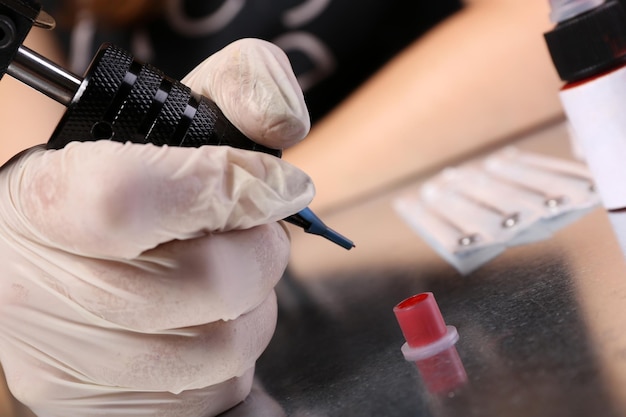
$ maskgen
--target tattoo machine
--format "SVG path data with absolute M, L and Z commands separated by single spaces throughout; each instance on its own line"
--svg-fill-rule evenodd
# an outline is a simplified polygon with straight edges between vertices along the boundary
M 100 49 L 83 77 L 76 76 L 21 44 L 33 26 L 50 29 L 55 27 L 55 20 L 41 9 L 41 5 L 35 0 L 0 0 L 0 77 L 6 73 L 67 107 L 65 113 L 47 145 L 48 149 L 59 149 L 72 141 L 99 140 L 114 140 L 174 146 L 197 147 L 204 145 L 227 145 L 243 149 L 264 152 L 280 158 L 282 151 L 268 148 L 252 141 L 231 124 L 214 102 L 192 91 L 180 82 L 165 75 L 155 67 L 137 62 L 130 54 L 113 45 L 105 44 Z M 319 235 L 347 249 L 354 247 L 353 242 L 326 226 L 308 207 L 284 220 L 304 229 L 308 233 Z

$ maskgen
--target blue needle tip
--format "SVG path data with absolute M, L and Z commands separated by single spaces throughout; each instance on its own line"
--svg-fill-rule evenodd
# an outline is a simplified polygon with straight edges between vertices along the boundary
M 325 225 L 309 208 L 306 208 L 297 213 L 284 219 L 286 221 L 299 227 L 303 228 L 305 232 L 321 236 L 348 250 L 352 249 L 355 246 L 353 242 Z

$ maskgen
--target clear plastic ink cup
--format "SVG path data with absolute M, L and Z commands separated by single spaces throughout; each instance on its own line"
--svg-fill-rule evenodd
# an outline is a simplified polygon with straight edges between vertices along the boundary
M 467 381 L 467 376 L 464 368 L 455 346 L 459 336 L 455 327 L 446 325 L 433 294 L 427 292 L 412 296 L 396 305 L 393 310 L 406 341 L 401 350 L 406 360 L 415 363 L 428 391 L 434 394 L 448 393 L 464 385 Z

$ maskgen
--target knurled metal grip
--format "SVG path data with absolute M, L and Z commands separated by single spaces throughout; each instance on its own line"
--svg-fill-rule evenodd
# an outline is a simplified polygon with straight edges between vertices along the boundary
M 192 91 L 186 86 L 150 65 L 137 62 L 129 53 L 113 45 L 105 44 L 100 49 L 89 68 L 79 88 L 47 145 L 50 149 L 59 149 L 73 141 L 111 140 L 123 142 L 148 143 L 159 145 L 194 147 L 205 145 L 227 145 L 243 149 L 263 152 L 281 157 L 281 150 L 273 149 L 257 144 L 234 127 L 213 101 Z

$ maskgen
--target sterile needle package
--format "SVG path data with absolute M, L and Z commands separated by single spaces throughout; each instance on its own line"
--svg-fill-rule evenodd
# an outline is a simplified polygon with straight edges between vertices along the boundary
M 509 147 L 477 160 L 455 167 L 446 168 L 417 187 L 406 192 L 394 200 L 394 208 L 401 218 L 448 262 L 462 274 L 467 275 L 503 252 L 508 247 L 529 243 L 549 238 L 556 231 L 582 216 L 599 203 L 590 175 L 585 165 L 577 162 L 532 153 Z

